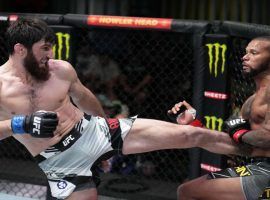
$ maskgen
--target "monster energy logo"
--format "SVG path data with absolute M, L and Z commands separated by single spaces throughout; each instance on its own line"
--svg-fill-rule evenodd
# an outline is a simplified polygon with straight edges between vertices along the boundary
M 57 43 L 53 46 L 53 50 L 54 56 L 56 59 L 62 59 L 67 60 L 69 59 L 70 49 L 70 34 L 66 33 L 58 32 L 56 34 L 57 39 Z
M 206 122 L 206 127 L 209 129 L 215 130 L 222 131 L 223 120 L 222 118 L 218 118 L 214 116 L 206 116 L 204 117 Z
M 214 76 L 217 77 L 218 73 L 218 69 L 220 65 L 221 64 L 221 65 L 220 70 L 221 68 L 221 73 L 224 73 L 225 68 L 226 56 L 225 58 L 227 47 L 227 45 L 226 44 L 214 43 L 209 43 L 205 45 L 208 47 L 209 64 L 209 68 L 210 74 L 214 73 Z M 220 59 L 221 61 L 221 63 L 220 64 Z M 220 58 L 221 56 L 221 59 Z

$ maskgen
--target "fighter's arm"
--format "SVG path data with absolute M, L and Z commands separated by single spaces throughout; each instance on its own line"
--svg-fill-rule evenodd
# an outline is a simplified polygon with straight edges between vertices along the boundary
M 13 135 L 13 133 L 11 127 L 11 120 L 2 120 L 4 121 L 0 121 L 0 140 L 4 139 Z
M 255 130 L 251 130 L 245 133 L 242 137 L 242 142 L 253 146 L 256 147 L 266 149 L 264 150 L 269 149 L 270 152 L 270 89 L 268 86 L 267 91 L 266 98 L 268 103 L 266 112 L 264 122 L 262 123 L 260 128 Z M 242 111 L 242 115 L 245 115 L 251 108 L 251 102 L 249 106 L 248 102 L 247 104 L 243 106 Z
M 105 114 L 103 109 L 100 103 L 93 93 L 82 84 L 78 77 L 76 72 L 72 66 L 69 63 L 65 62 L 64 73 L 69 79 L 71 83 L 69 91 L 69 95 L 71 96 L 73 101 L 80 109 L 88 114 L 92 114 L 92 115 L 105 117 Z
M 7 138 L 7 137 L 12 136 L 13 132 L 12 134 L 11 124 L 11 120 L 1 120 L 0 123 L 0 140 Z M 0 80 L 0 95 L 1 93 L 2 87 L 2 83 Z M 0 97 L 0 106 L 1 104 L 1 95 Z M 2 117 L 0 115 L 0 117 L 1 119 Z M 0 113 L 1 114 L 1 111 Z

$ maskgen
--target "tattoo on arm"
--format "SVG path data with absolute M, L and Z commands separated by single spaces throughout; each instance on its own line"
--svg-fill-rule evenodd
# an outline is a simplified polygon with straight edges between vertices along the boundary
M 260 130 L 254 130 L 247 132 L 244 136 L 243 134 L 242 140 L 244 143 L 249 144 L 256 147 L 265 148 L 270 148 L 270 132 L 262 129 L 258 129 Z

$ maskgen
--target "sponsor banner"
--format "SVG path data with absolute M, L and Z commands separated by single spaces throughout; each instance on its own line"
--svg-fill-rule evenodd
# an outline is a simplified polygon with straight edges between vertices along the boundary
M 227 44 L 223 43 L 219 43 L 218 42 L 214 43 L 209 43 L 205 44 L 208 50 L 208 61 L 209 59 L 208 66 L 209 72 L 213 77 L 217 77 L 220 75 L 224 74 L 225 69 L 226 65 L 226 58 Z
M 0 21 L 8 21 L 8 16 L 0 16 Z
M 90 25 L 94 26 L 113 27 L 120 27 L 137 28 L 141 28 L 146 29 L 144 28 L 157 29 L 162 29 L 169 30 L 171 29 L 172 19 L 158 18 L 154 18 L 134 17 L 130 17 L 110 16 L 90 15 L 89 15 L 87 20 L 87 24 Z
M 222 129 L 224 121 L 222 118 L 214 116 L 204 116 L 205 122 L 205 124 L 206 128 L 219 131 L 222 131 Z
M 204 94 L 204 96 L 208 98 L 220 100 L 224 100 L 228 99 L 228 95 L 224 93 L 215 92 L 209 91 L 205 91 Z
M 20 17 L 18 15 L 9 15 L 9 21 L 15 21 Z
M 56 37 L 56 42 L 54 46 L 53 45 L 53 50 L 54 58 L 56 59 L 65 60 L 73 64 L 74 62 L 74 51 L 73 53 L 74 45 L 73 28 L 69 26 L 64 26 L 58 25 L 60 26 L 51 26 L 53 29 L 55 33 Z
M 69 33 L 60 32 L 56 32 L 56 43 L 53 47 L 54 56 L 56 59 L 67 60 L 69 59 L 70 55 L 70 39 L 71 37 Z
M 220 171 L 222 170 L 218 167 L 213 166 L 208 164 L 202 163 L 200 165 L 201 169 L 205 170 L 209 172 L 215 172 Z

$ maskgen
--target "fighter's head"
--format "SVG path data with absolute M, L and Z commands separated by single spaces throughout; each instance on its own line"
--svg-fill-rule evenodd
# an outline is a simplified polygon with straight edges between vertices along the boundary
M 242 57 L 243 73 L 244 75 L 250 77 L 257 77 L 255 76 L 266 74 L 264 73 L 270 74 L 270 36 L 262 36 L 254 39 L 250 42 L 246 48 L 246 54 Z
M 26 69 L 32 76 L 38 80 L 48 80 L 49 76 L 48 60 L 53 57 L 52 48 L 55 41 L 55 35 L 53 31 L 44 21 L 37 19 L 21 18 L 16 21 L 12 22 L 6 33 L 7 45 L 7 49 L 10 56 L 15 55 L 21 59 L 23 64 Z
M 54 44 L 55 42 L 55 36 L 54 32 L 44 21 L 34 18 L 20 18 L 16 21 L 11 23 L 11 24 L 7 30 L 6 34 L 7 50 L 9 55 L 13 54 L 14 52 L 14 46 L 18 43 L 23 45 L 26 49 L 31 49 L 34 44 L 39 41 L 43 40 L 47 43 L 51 43 Z

